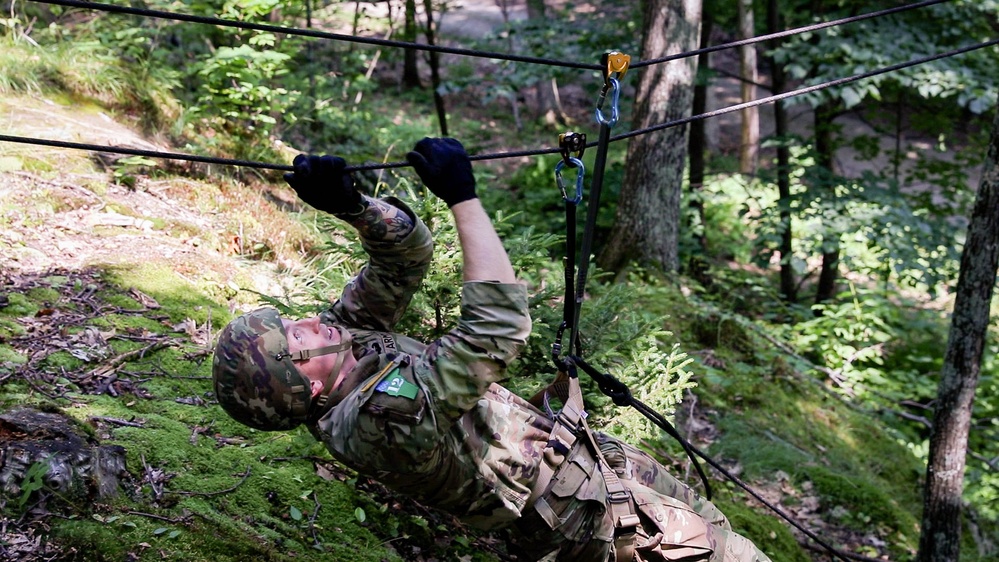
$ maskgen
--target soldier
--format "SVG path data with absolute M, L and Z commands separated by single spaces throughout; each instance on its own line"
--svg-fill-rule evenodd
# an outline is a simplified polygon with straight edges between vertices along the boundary
M 261 430 L 287 430 L 304 423 L 338 461 L 428 505 L 447 511 L 479 529 L 516 528 L 519 548 L 533 560 L 556 552 L 556 559 L 583 562 L 670 560 L 730 562 L 770 562 L 750 541 L 732 532 L 724 516 L 642 451 L 586 428 L 577 383 L 560 411 L 554 418 L 497 384 L 505 378 L 507 365 L 517 357 L 531 331 L 525 287 L 518 283 L 507 255 L 477 197 L 471 163 L 462 145 L 456 139 L 422 139 L 406 157 L 427 187 L 447 204 L 453 215 L 463 253 L 463 281 L 460 317 L 454 330 L 429 345 L 391 331 L 412 298 L 430 264 L 433 244 L 428 229 L 398 198 L 374 199 L 359 194 L 341 158 L 299 155 L 294 161 L 294 173 L 284 176 L 303 201 L 343 219 L 357 229 L 370 260 L 327 311 L 315 317 L 298 320 L 283 318 L 272 308 L 260 309 L 237 318 L 222 331 L 215 351 L 213 373 L 216 395 L 223 408 L 237 421 Z

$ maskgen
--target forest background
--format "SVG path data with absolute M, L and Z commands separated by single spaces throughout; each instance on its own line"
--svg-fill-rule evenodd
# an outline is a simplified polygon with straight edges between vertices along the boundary
M 672 258 L 634 254 L 608 265 L 606 245 L 628 221 L 615 213 L 630 199 L 628 141 L 611 144 L 597 225 L 593 268 L 581 324 L 586 358 L 628 383 L 637 397 L 669 414 L 688 439 L 850 559 L 911 560 L 918 550 L 928 440 L 966 229 L 996 104 L 997 52 L 991 47 L 785 100 L 790 128 L 778 135 L 770 104 L 760 107 L 758 137 L 740 113 L 692 123 L 691 144 L 680 143 L 683 179 L 670 186 L 680 198 Z M 0 143 L 0 271 L 1 553 L 10 560 L 458 560 L 515 560 L 503 533 L 476 533 L 339 466 L 303 430 L 278 435 L 250 431 L 225 417 L 210 394 L 212 336 L 234 315 L 265 302 L 299 315 L 320 309 L 364 260 L 350 231 L 298 202 L 274 170 Z M 477 154 L 552 147 L 567 129 L 598 135 L 592 112 L 604 80 L 599 72 L 412 51 L 28 2 L 5 2 L 0 27 L 0 134 L 286 164 L 299 152 L 333 152 L 353 163 L 392 163 L 422 137 L 448 132 Z M 610 49 L 640 55 L 645 5 L 674 10 L 691 2 L 413 2 L 151 1 L 144 8 L 592 63 Z M 996 31 L 999 2 L 951 0 L 898 14 L 797 35 L 753 47 L 759 62 L 743 67 L 735 50 L 700 58 L 688 115 L 773 93 L 776 76 L 790 90 L 989 40 Z M 491 160 L 476 164 L 482 195 L 531 294 L 535 334 L 509 385 L 527 396 L 551 378 L 550 348 L 562 319 L 564 203 L 554 181 L 556 154 Z M 964 560 L 994 560 L 999 550 L 999 388 L 995 326 L 990 323 L 971 420 L 960 541 Z M 457 303 L 460 258 L 445 208 L 424 196 L 411 171 L 394 169 L 357 172 L 358 181 L 373 194 L 401 194 L 434 229 L 439 241 L 436 266 L 401 328 L 429 339 L 449 329 Z M 901 4 L 842 2 L 704 2 L 699 42 L 710 46 L 771 30 L 791 28 Z M 779 561 L 831 559 L 823 549 L 712 470 L 716 500 L 738 529 Z M 617 409 L 590 383 L 586 395 L 599 427 L 655 452 L 678 474 L 694 475 L 680 448 L 632 411 Z M 620 131 L 627 131 L 641 112 L 636 68 L 622 78 Z M 83 465 L 67 469 L 67 441 Z M 582 156 L 592 171 L 594 150 Z M 24 406 L 44 413 L 28 419 Z

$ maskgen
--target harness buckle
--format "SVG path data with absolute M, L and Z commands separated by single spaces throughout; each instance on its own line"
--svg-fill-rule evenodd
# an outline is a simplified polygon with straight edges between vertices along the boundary
M 631 494 L 626 490 L 622 489 L 617 491 L 608 491 L 607 497 L 610 502 L 619 504 L 629 502 L 631 499 Z
M 619 534 L 625 534 L 631 532 L 631 533 L 635 532 L 636 527 L 640 525 L 641 522 L 638 516 L 634 514 L 623 516 L 621 516 L 615 524 L 615 526 Z
M 555 421 L 560 424 L 574 434 L 578 433 L 581 430 L 579 420 L 572 420 L 567 414 L 564 407 L 555 415 Z

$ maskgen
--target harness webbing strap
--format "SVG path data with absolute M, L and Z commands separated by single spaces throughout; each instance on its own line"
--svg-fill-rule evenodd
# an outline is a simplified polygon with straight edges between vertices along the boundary
M 328 401 L 330 396 L 335 389 L 335 384 L 330 384 L 337 379 L 346 356 L 345 351 L 349 351 L 352 346 L 352 338 L 350 333 L 347 329 L 340 326 L 335 326 L 340 338 L 338 343 L 318 348 L 298 350 L 288 356 L 294 361 L 306 361 L 313 357 L 331 354 L 336 354 L 334 365 L 323 383 L 323 390 L 309 410 L 314 412 L 323 409 Z
M 607 461 L 586 422 L 582 393 L 578 378 L 573 371 L 568 376 L 568 395 L 562 408 L 554 419 L 554 426 L 550 434 L 548 444 L 544 450 L 543 460 L 539 466 L 539 473 L 528 505 L 540 505 L 541 496 L 546 492 L 555 472 L 581 436 L 599 466 L 606 490 L 614 528 L 614 542 L 617 560 L 628 561 L 633 560 L 637 528 L 640 522 L 635 510 L 631 493 L 623 484 L 617 474 Z M 576 368 L 570 364 L 570 372 Z
M 582 423 L 589 446 L 597 459 L 604 480 L 614 528 L 615 549 L 617 553 L 617 560 L 628 561 L 633 559 L 637 527 L 641 523 L 634 508 L 634 504 L 630 491 L 623 485 L 614 469 L 609 465 L 583 419 Z
M 610 125 L 601 122 L 598 137 L 597 152 L 594 165 L 594 171 L 589 200 L 587 204 L 587 217 L 584 229 L 579 259 L 573 317 L 571 321 L 571 327 L 570 346 L 576 346 L 575 354 L 582 354 L 578 346 L 580 313 L 585 294 L 585 289 L 596 226 L 603 181 L 610 139 Z

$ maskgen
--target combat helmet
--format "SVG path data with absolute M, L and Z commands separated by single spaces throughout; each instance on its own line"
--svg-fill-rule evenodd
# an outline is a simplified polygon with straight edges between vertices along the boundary
M 299 425 L 324 406 L 333 389 L 330 382 L 335 380 L 343 362 L 344 354 L 340 352 L 350 349 L 351 339 L 349 332 L 341 327 L 335 327 L 340 333 L 340 342 L 334 345 L 289 353 L 288 339 L 278 311 L 273 308 L 262 308 L 238 317 L 225 327 L 218 338 L 213 361 L 213 378 L 216 397 L 223 408 L 230 416 L 247 426 L 266 431 L 287 430 Z M 293 363 L 329 353 L 338 353 L 334 368 L 328 376 L 321 395 L 313 400 L 309 381 Z

